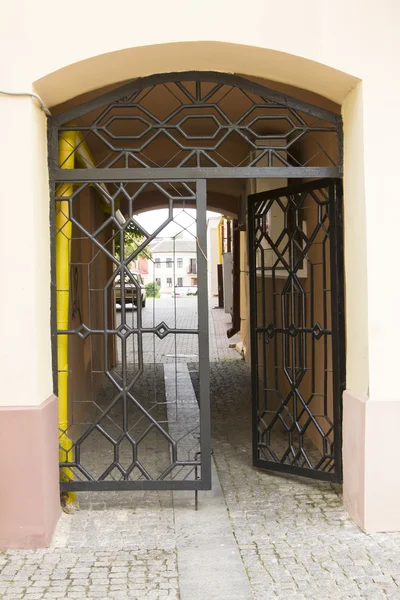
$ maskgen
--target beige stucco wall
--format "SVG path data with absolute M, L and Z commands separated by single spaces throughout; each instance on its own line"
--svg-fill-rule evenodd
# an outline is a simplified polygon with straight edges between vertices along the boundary
M 131 22 L 149 22 L 149 8 L 121 1 L 118 11 L 109 11 L 106 3 L 79 5 L 79 17 L 83 24 L 90 19 L 91 27 L 82 27 L 82 34 L 69 43 L 66 29 L 58 25 L 63 19 L 54 3 L 42 2 L 33 10 L 28 2 L 14 3 L 7 6 L 0 46 L 4 55 L 13 55 L 12 64 L 3 62 L 0 77 L 0 88 L 14 90 L 36 88 L 49 106 L 99 86 L 152 73 L 172 70 L 203 69 L 230 71 L 282 81 L 320 93 L 337 102 L 343 102 L 346 136 L 348 174 L 345 183 L 348 187 L 346 219 L 357 221 L 364 195 L 353 174 L 360 173 L 363 158 L 373 164 L 366 177 L 371 178 L 373 169 L 379 169 L 380 160 L 387 167 L 394 156 L 378 156 L 374 134 L 388 136 L 388 144 L 393 138 L 390 127 L 377 131 L 372 123 L 381 107 L 382 91 L 391 86 L 390 101 L 385 95 L 385 120 L 390 121 L 390 105 L 396 110 L 396 99 L 399 93 L 397 80 L 388 79 L 384 66 L 395 53 L 398 44 L 395 27 L 398 10 L 396 3 L 387 1 L 380 5 L 380 15 L 360 1 L 353 3 L 350 12 L 347 2 L 340 0 L 333 11 L 330 4 L 311 0 L 300 8 L 293 0 L 290 7 L 255 0 L 248 15 L 252 28 L 243 27 L 243 16 L 237 11 L 228 10 L 225 2 L 203 4 L 201 14 L 189 19 L 187 4 L 178 2 L 158 5 L 159 19 L 151 18 L 152 27 L 142 27 L 132 31 Z M 363 310 L 357 311 L 357 335 L 351 335 L 350 356 L 357 357 L 348 367 L 349 382 L 353 390 L 360 393 L 374 392 L 373 380 L 377 394 L 382 395 L 379 372 L 385 369 L 386 361 L 384 349 L 394 336 L 390 327 L 384 332 L 370 312 L 368 317 L 364 304 Z M 347 283 L 356 280 L 366 288 L 366 253 L 361 252 L 362 256 L 357 256 L 358 267 L 353 275 L 348 264 Z M 7 122 L 18 128 L 24 126 L 18 107 L 29 100 L 5 99 L 12 113 Z M 370 366 L 378 374 L 368 377 L 368 335 L 377 339 L 377 353 Z M 384 397 L 391 398 L 394 392 L 391 378 L 385 377 Z M 266 27 L 265 23 L 282 23 L 286 34 L 282 36 L 279 27 Z M 357 79 L 363 79 L 363 86 L 349 96 L 349 92 L 357 83 Z M 367 31 L 374 29 L 374 46 L 372 50 Z M 365 154 L 351 150 L 364 142 Z M 371 249 L 370 260 L 376 263 L 378 253 Z M 329 35 L 325 26 L 329 21 L 329 31 L 340 31 L 340 35 Z M 363 235 L 363 224 L 359 224 L 357 233 Z M 208 9 L 212 9 L 213 19 L 207 19 Z M 383 268 L 379 266 L 377 276 L 381 280 Z M 373 193 L 366 194 L 373 204 L 375 197 Z M 72 12 L 78 7 L 73 3 L 68 6 Z M 373 294 L 377 295 L 375 285 L 370 285 Z M 362 102 L 364 118 L 359 116 Z M 388 218 L 390 226 L 397 220 Z M 350 250 L 352 241 L 345 239 Z M 382 219 L 382 230 L 387 225 Z
M 343 105 L 345 141 L 345 196 L 347 312 L 348 385 L 353 393 L 368 394 L 374 402 L 398 400 L 397 373 L 397 342 L 400 332 L 395 276 L 400 205 L 396 198 L 397 156 L 394 145 L 399 135 L 398 107 L 400 100 L 400 79 L 395 76 L 400 47 L 398 32 L 400 5 L 396 0 L 383 0 L 378 4 L 361 0 L 285 2 L 250 0 L 244 9 L 242 2 L 205 0 L 197 6 L 184 1 L 140 3 L 123 0 L 113 6 L 103 0 L 64 4 L 41 0 L 35 3 L 18 0 L 2 6 L 0 55 L 8 58 L 0 64 L 0 90 L 38 90 L 49 107 L 104 85 L 153 73 L 194 69 L 233 72 L 287 83 L 318 93 Z M 30 99 L 0 96 L 0 162 L 3 174 L 2 187 L 3 215 L 0 240 L 0 268 L 4 275 L 0 314 L 2 337 L 0 404 L 41 404 L 51 393 L 49 264 L 48 189 L 44 115 Z M 18 386 L 22 373 L 25 386 Z
M 346 346 L 347 368 L 347 384 L 348 388 L 362 394 L 367 394 L 369 385 L 368 362 L 368 336 L 366 330 L 368 318 L 367 271 L 366 215 L 364 169 L 364 156 L 361 150 L 364 146 L 363 141 L 363 124 L 362 87 L 360 83 L 348 96 L 343 107 L 343 116 L 345 124 L 344 146 L 345 166 L 345 179 L 344 184 L 346 193 L 344 205 L 344 239 L 345 255 L 352 258 L 353 267 L 347 268 L 345 274 L 346 314 Z M 359 160 L 354 160 L 357 155 Z
M 53 392 L 51 369 L 50 333 L 50 241 L 49 218 L 49 191 L 47 165 L 46 119 L 42 111 L 28 98 L 10 99 L 0 95 L 0 154 L 2 218 L 0 222 L 0 266 L 2 274 L 0 301 L 0 328 L 2 339 L 0 354 L 1 373 L 0 394 L 0 405 L 37 405 L 45 401 Z
M 293 0 L 289 6 L 262 0 L 253 0 L 247 15 L 249 27 L 244 27 L 242 10 L 234 10 L 231 2 L 213 2 L 206 0 L 196 15 L 191 5 L 178 1 L 166 4 L 159 1 L 157 7 L 122 0 L 114 11 L 106 1 L 68 4 L 69 15 L 65 15 L 65 8 L 48 0 L 42 0 L 34 5 L 26 1 L 9 3 L 4 7 L 0 43 L 0 55 L 13 57 L 13 61 L 2 61 L 0 75 L 0 89 L 19 90 L 37 89 L 49 107 L 94 88 L 143 75 L 165 71 L 195 69 L 228 71 L 277 80 L 320 93 L 340 103 L 359 78 L 375 75 L 368 72 L 369 62 L 360 58 L 361 51 L 369 52 L 368 38 L 354 24 L 346 2 L 340 0 L 334 14 L 329 4 L 311 0 L 301 7 Z M 22 292 L 38 263 L 48 266 L 48 203 L 46 166 L 44 154 L 45 118 L 29 99 L 3 98 L 0 102 L 7 107 L 4 126 L 7 134 L 2 136 L 1 148 L 2 164 L 11 179 L 4 191 L 5 197 L 15 197 L 14 182 L 22 180 L 17 157 L 22 151 L 32 159 L 23 164 L 31 179 L 19 206 L 25 218 L 31 210 L 45 232 L 40 238 L 42 257 L 30 257 L 33 263 L 30 274 L 21 278 L 15 269 L 11 278 L 13 289 Z M 34 282 L 44 297 L 40 303 L 40 319 L 32 317 L 32 330 L 43 335 L 40 365 L 36 368 L 30 351 L 32 370 L 42 386 L 30 401 L 35 403 L 48 396 L 51 387 L 49 358 L 48 269 L 42 267 Z M 2 402 L 27 402 L 24 391 L 20 396 L 13 394 L 13 383 L 3 382 Z M 12 320 L 7 317 L 6 334 L 12 340 L 4 365 L 17 353 L 19 341 L 12 331 Z M 65 23 L 74 18 L 83 23 L 80 31 L 75 25 L 73 36 Z M 326 22 L 337 21 L 331 31 L 341 30 L 341 36 L 326 35 Z M 394 25 L 392 14 L 388 15 L 385 30 L 386 42 Z M 12 228 L 7 227 L 2 242 L 11 249 Z M 41 154 L 34 151 L 38 139 L 42 140 Z M 151 27 L 134 27 L 133 23 L 151 23 Z M 10 258 L 7 252 L 3 255 L 6 269 Z M 41 129 L 34 135 L 32 122 Z M 367 13 L 365 17 L 375 21 L 374 15 Z M 283 36 L 277 23 L 281 23 L 285 32 Z M 29 348 L 34 348 L 38 342 L 37 338 Z M 26 312 L 34 311 L 32 304 Z

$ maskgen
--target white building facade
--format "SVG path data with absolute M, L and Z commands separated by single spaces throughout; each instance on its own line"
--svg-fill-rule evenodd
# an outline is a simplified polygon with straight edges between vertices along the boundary
M 146 282 L 155 281 L 159 286 L 161 295 L 170 295 L 174 293 L 175 288 L 190 287 L 197 286 L 197 262 L 196 243 L 195 239 L 183 238 L 178 238 L 174 240 L 156 240 L 151 246 L 152 261 L 149 261 L 149 272 L 146 278 Z

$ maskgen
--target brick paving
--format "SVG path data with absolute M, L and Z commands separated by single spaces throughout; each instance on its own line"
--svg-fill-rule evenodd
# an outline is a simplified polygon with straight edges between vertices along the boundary
M 229 349 L 225 334 L 229 318 L 220 310 L 210 309 L 211 385 L 214 458 L 233 534 L 248 576 L 254 600 L 284 599 L 291 600 L 321 600 L 362 598 L 368 600 L 400 599 L 400 533 L 366 535 L 351 521 L 342 506 L 340 491 L 331 484 L 268 474 L 251 467 L 250 370 L 234 350 Z M 179 537 L 176 530 L 177 515 L 183 510 L 178 492 L 121 492 L 80 494 L 80 510 L 72 514 L 63 514 L 50 548 L 36 551 L 11 551 L 0 553 L 0 599 L 44 600 L 73 598 L 81 600 L 100 599 L 163 599 L 182 600 L 178 556 Z M 196 565 L 201 580 L 201 567 L 203 558 L 200 552 Z M 221 575 L 216 564 L 215 577 L 219 582 Z M 192 362 L 193 358 L 186 357 L 184 362 Z M 181 354 L 192 354 L 185 349 Z

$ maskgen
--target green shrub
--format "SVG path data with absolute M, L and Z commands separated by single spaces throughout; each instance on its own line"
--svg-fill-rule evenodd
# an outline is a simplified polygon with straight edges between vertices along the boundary
M 145 286 L 147 297 L 152 298 L 159 298 L 160 296 L 160 286 L 155 282 L 150 282 Z

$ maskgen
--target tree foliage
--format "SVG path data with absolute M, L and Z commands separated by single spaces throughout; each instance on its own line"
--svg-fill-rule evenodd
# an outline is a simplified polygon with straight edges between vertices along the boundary
M 125 258 L 132 254 L 145 240 L 145 238 L 138 227 L 135 224 L 131 223 L 124 232 L 124 254 Z M 121 252 L 121 235 L 117 234 L 115 238 L 115 256 L 120 260 Z M 147 247 L 140 252 L 138 256 L 142 258 L 151 258 L 151 254 Z
M 145 286 L 146 290 L 146 293 L 147 297 L 152 298 L 159 298 L 160 296 L 160 287 L 157 283 L 153 281 L 154 282 L 150 282 Z

